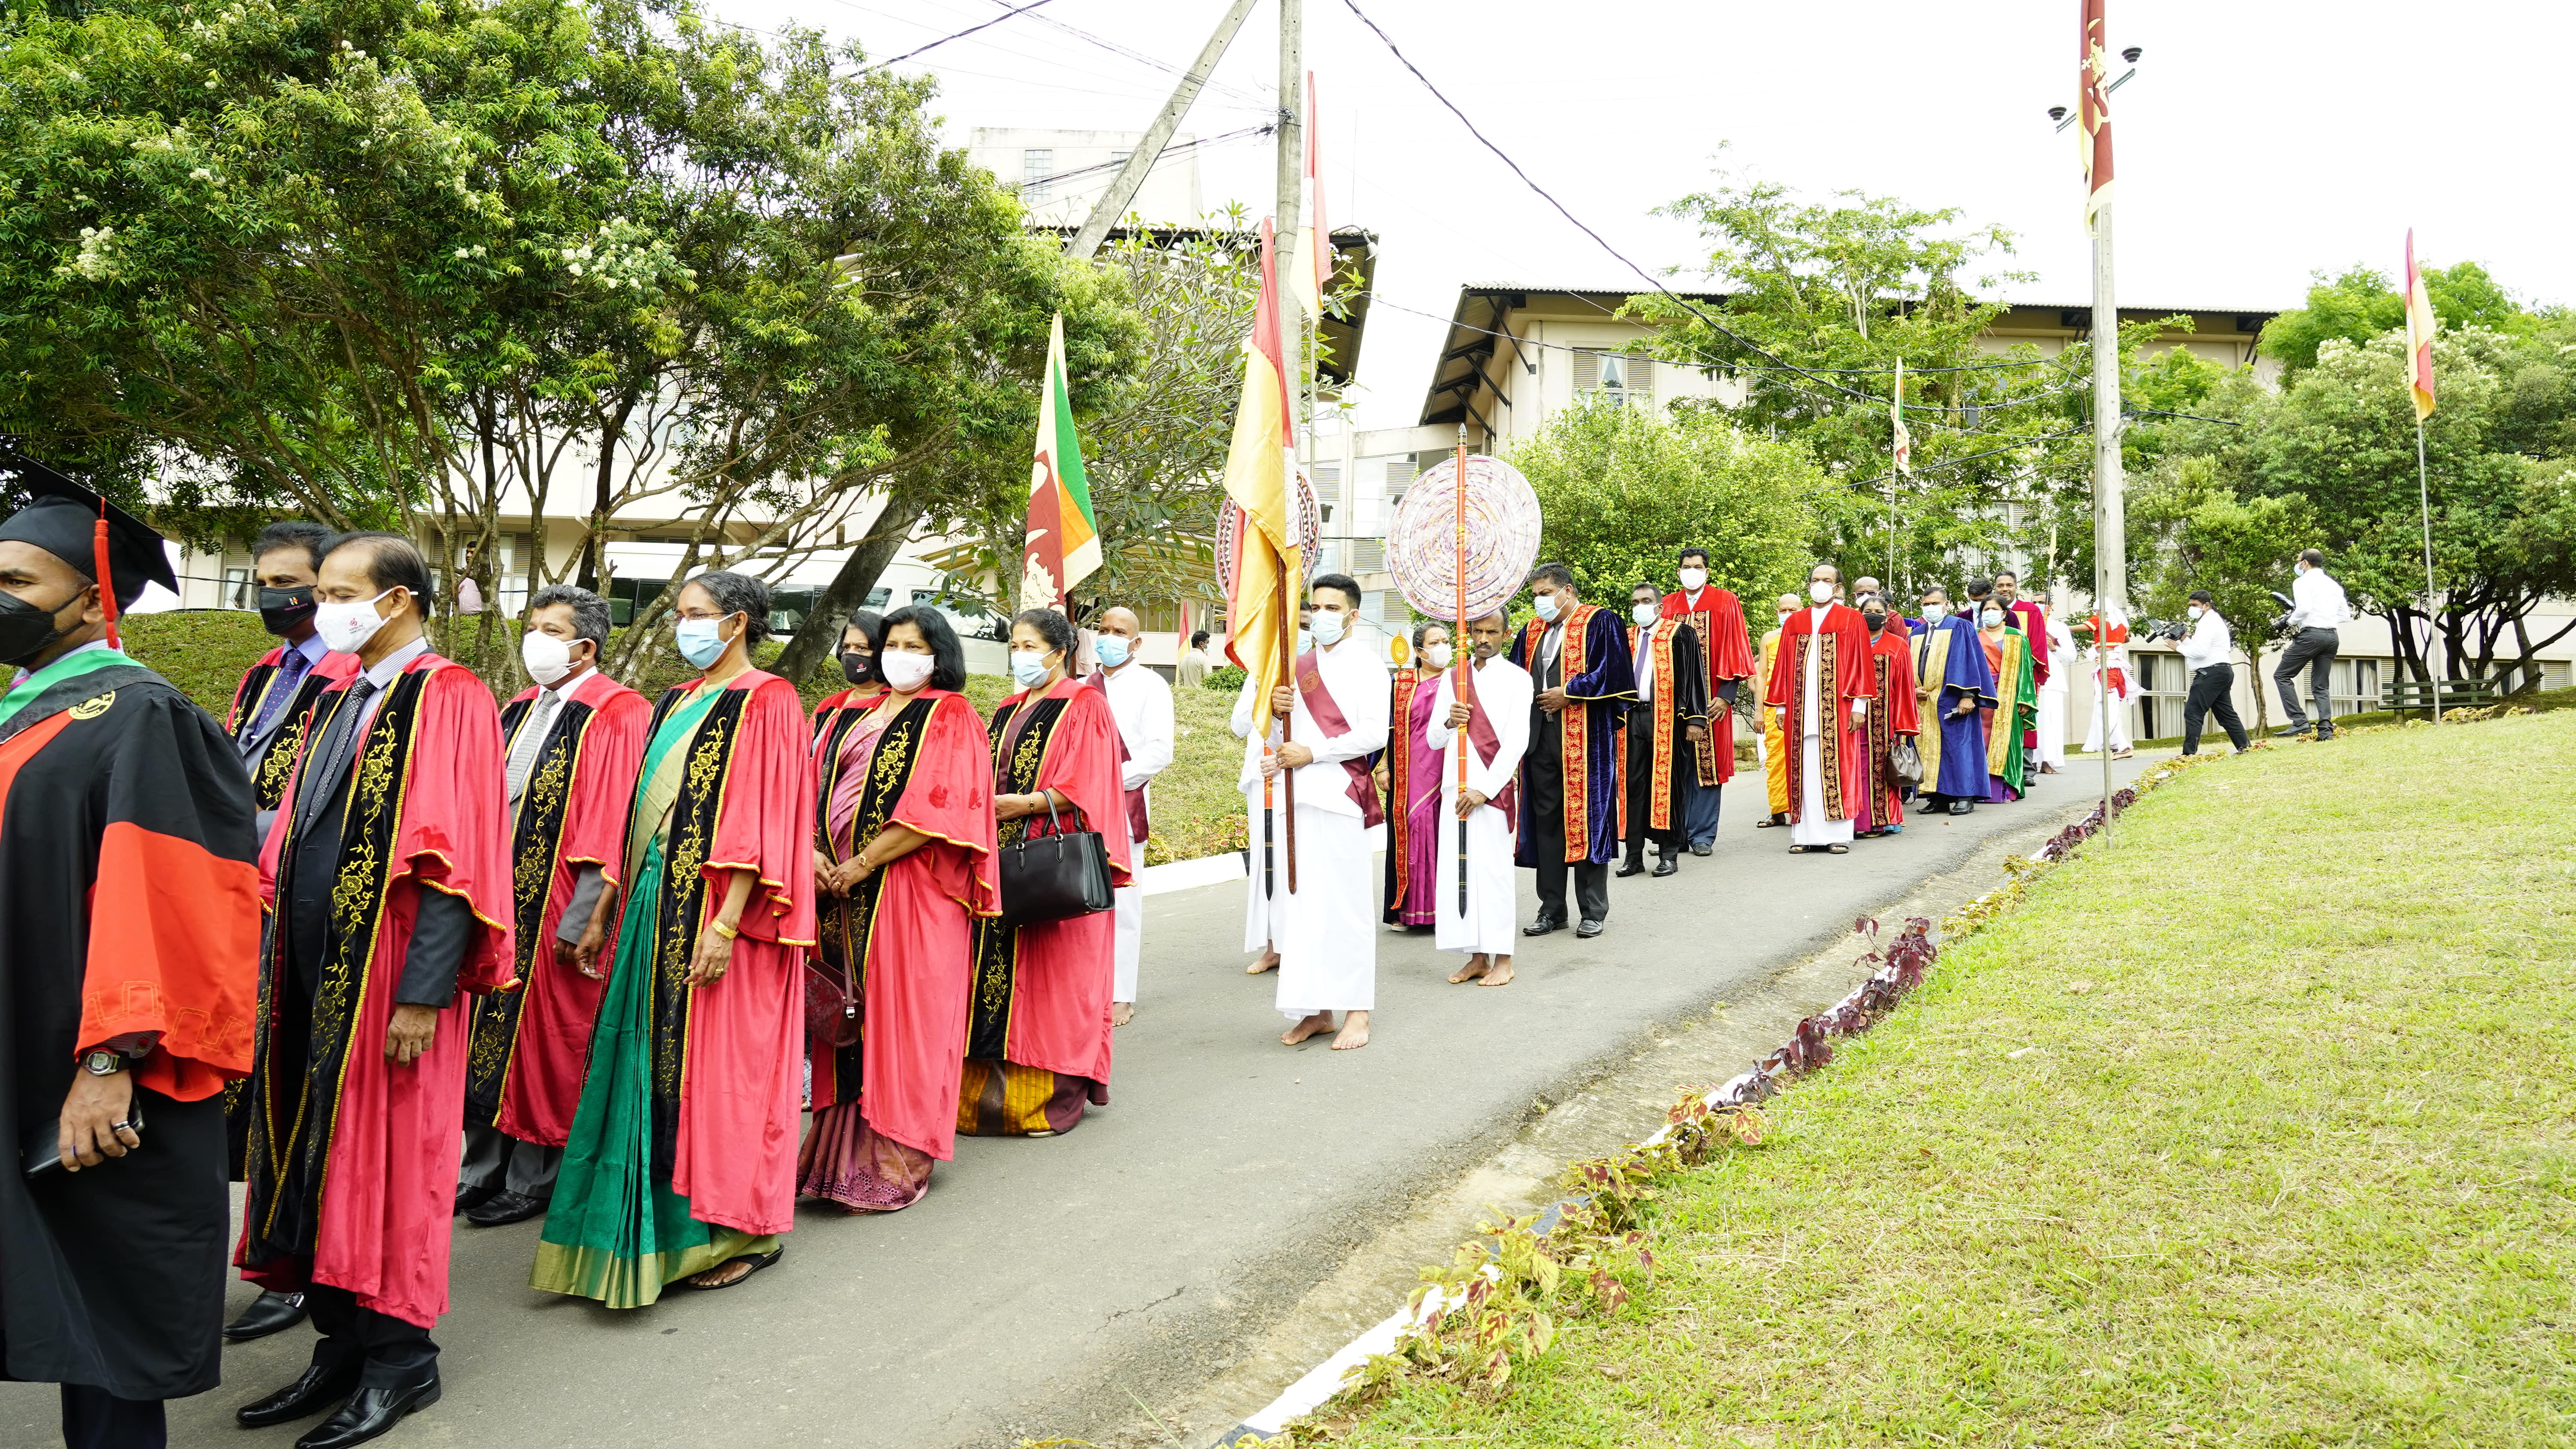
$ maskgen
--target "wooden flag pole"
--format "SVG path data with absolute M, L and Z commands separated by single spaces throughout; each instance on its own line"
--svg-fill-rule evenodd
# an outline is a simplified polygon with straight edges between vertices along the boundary
M 1467 471 L 1466 428 L 1463 422 L 1459 424 L 1455 456 L 1455 606 L 1453 614 L 1453 664 L 1457 670 L 1453 686 L 1453 703 L 1467 703 L 1470 691 L 1468 656 L 1465 648 L 1466 628 L 1467 522 Z M 1466 818 L 1460 816 L 1455 823 L 1458 879 L 1457 912 L 1462 919 L 1466 917 L 1469 878 Z M 1457 725 L 1453 745 L 1458 790 L 1461 798 L 1467 789 L 1469 744 L 1466 725 Z
M 1295 608 L 1286 555 L 1275 555 L 1279 560 L 1279 651 L 1283 662 L 1282 681 L 1294 688 L 1295 668 L 1293 621 Z M 1276 776 L 1281 792 L 1285 869 L 1288 891 L 1293 895 L 1298 888 L 1295 818 L 1294 774 L 1283 767 Z M 1280 741 L 1283 745 L 1289 741 L 1291 716 L 1281 716 L 1279 720 Z

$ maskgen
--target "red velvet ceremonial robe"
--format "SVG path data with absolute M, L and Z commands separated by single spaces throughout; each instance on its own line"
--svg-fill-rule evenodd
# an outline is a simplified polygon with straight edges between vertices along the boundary
M 927 689 L 889 722 L 869 765 L 875 775 L 848 821 L 830 817 L 844 740 L 884 691 L 872 688 L 863 700 L 850 690 L 826 700 L 816 711 L 817 845 L 835 862 L 846 860 L 888 823 L 929 836 L 928 842 L 876 871 L 845 899 L 818 900 L 819 960 L 827 970 L 855 977 L 862 1002 L 861 1040 L 850 1048 L 813 1042 L 812 1105 L 817 1112 L 855 1099 L 869 1125 L 883 1136 L 942 1160 L 953 1157 L 972 971 L 973 921 L 999 913 L 991 759 L 982 721 L 963 694 Z
M 499 1099 L 494 1125 L 512 1138 L 557 1147 L 565 1144 L 580 1095 L 592 1030 L 605 982 L 582 974 L 559 935 L 581 864 L 598 865 L 613 891 L 623 880 L 624 831 L 652 709 L 641 694 L 594 668 L 565 692 L 548 741 L 532 768 L 513 821 L 517 994 L 514 1029 L 499 1035 L 478 1030 L 472 1080 L 497 1072 Z M 613 961 L 621 912 L 612 912 L 596 964 L 604 974 Z M 510 711 L 531 708 L 539 691 L 533 687 L 511 700 Z M 567 719 L 577 705 L 588 712 L 582 720 Z
M 1765 693 L 1765 706 L 1787 710 L 1784 728 L 1788 815 L 1793 823 L 1801 818 L 1804 797 L 1802 740 L 1806 726 L 1805 666 L 1810 653 L 1818 656 L 1817 695 L 1821 793 L 1827 820 L 1851 819 L 1867 787 L 1866 730 L 1851 728 L 1849 701 L 1871 699 L 1875 691 L 1872 640 L 1860 611 L 1837 603 L 1827 609 L 1820 629 L 1813 608 L 1801 608 L 1787 617 Z
M 512 983 L 513 931 L 500 727 L 490 692 L 472 672 L 432 652 L 416 657 L 386 691 L 354 763 L 344 835 L 348 850 L 334 891 L 357 901 L 365 951 L 348 950 L 358 967 L 344 983 L 326 970 L 310 1039 L 329 1053 L 290 1075 L 279 1067 L 306 1058 L 305 1044 L 279 1043 L 270 1002 L 289 963 L 282 918 L 263 961 L 259 1058 L 246 1109 L 253 1113 L 244 1232 L 235 1257 L 247 1280 L 280 1292 L 325 1282 L 351 1291 L 361 1306 L 425 1327 L 446 1311 L 453 1198 L 461 1154 L 469 995 L 501 989 Z M 432 1046 L 407 1067 L 386 1058 L 385 1040 L 423 889 L 463 898 L 476 918 L 450 1005 L 438 1013 Z M 284 1158 L 316 1150 L 323 1154 L 308 1277 L 303 1256 L 269 1252 Z M 318 702 L 284 804 L 261 853 L 261 889 L 274 907 L 282 853 L 290 849 L 300 776 L 331 711 L 343 705 L 355 675 L 334 683 Z
M 1750 680 L 1756 671 L 1749 630 L 1739 599 L 1730 591 L 1710 584 L 1695 593 L 1677 592 L 1665 594 L 1660 607 L 1661 618 L 1688 621 L 1698 638 L 1706 660 L 1705 691 L 1710 727 L 1708 739 L 1699 747 L 1701 785 L 1727 783 L 1735 775 L 1734 711 L 1718 690 L 1724 682 Z
M 994 1059 L 1106 1084 L 1112 1057 L 1109 1011 L 1114 983 L 1114 911 L 1101 912 L 1017 927 L 1015 944 L 1000 943 L 998 924 L 979 928 L 978 973 L 966 1057 Z M 1133 880 L 1129 846 L 1118 826 L 1124 808 L 1118 766 L 1119 734 L 1104 695 L 1069 677 L 1034 697 L 1023 691 L 998 705 L 992 728 L 996 795 L 1058 790 L 1077 808 L 1082 825 L 1101 832 L 1117 887 Z M 996 836 L 1004 844 L 1051 830 L 1046 812 L 1002 824 Z M 1075 816 L 1058 815 L 1063 828 L 1075 828 Z
M 1892 622 L 1875 637 L 1872 655 L 1874 694 L 1863 732 L 1867 742 L 1865 760 L 1869 778 L 1864 805 L 1867 827 L 1878 829 L 1903 824 L 1902 785 L 1893 775 L 1890 758 L 1896 739 L 1917 737 L 1920 731 L 1912 639 Z

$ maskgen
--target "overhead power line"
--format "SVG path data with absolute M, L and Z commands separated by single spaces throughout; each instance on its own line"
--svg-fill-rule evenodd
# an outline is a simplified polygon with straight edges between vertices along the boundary
M 904 62 L 929 51 L 974 34 L 1050 3 L 1052 0 L 1029 0 L 1029 3 L 1010 9 L 1004 14 L 929 42 L 904 53 L 862 68 L 858 73 L 867 74 Z

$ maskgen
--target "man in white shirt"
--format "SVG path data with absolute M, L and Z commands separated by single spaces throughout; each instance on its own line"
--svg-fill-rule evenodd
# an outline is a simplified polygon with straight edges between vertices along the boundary
M 2289 722 L 2281 737 L 2297 737 L 2311 728 L 2298 693 L 2298 675 L 2305 670 L 2315 712 L 2315 738 L 2321 742 L 2333 737 L 2330 687 L 2332 668 L 2339 650 L 2339 625 L 2353 618 L 2343 588 L 2324 572 L 2322 551 L 2312 548 L 2300 554 L 2292 593 L 2293 607 L 2287 621 L 2290 637 L 2274 676 Z
M 2240 754 L 2250 747 L 2250 740 L 2233 705 L 2232 632 L 2215 608 L 2212 596 L 2208 590 L 2194 590 L 2187 611 L 2193 622 L 2192 632 L 2180 643 L 2180 651 L 2191 682 L 2185 706 L 2182 755 L 2196 755 L 2206 717 L 2214 716 Z
M 1517 814 L 1515 775 L 1527 746 L 1534 685 L 1527 672 L 1502 657 L 1511 642 L 1507 618 L 1498 611 L 1467 626 L 1473 650 L 1471 705 L 1457 701 L 1454 670 L 1442 675 L 1424 742 L 1441 755 L 1442 808 L 1435 860 L 1435 948 L 1468 954 L 1468 960 L 1447 979 L 1454 984 L 1477 979 L 1487 986 L 1507 985 L 1514 977 L 1511 950 L 1516 927 L 1515 835 Z M 1463 788 L 1453 754 L 1462 728 L 1466 731 L 1468 762 Z M 1465 872 L 1463 912 L 1458 866 L 1464 832 Z
M 1364 1047 L 1368 1040 L 1379 910 L 1377 871 L 1365 833 L 1384 813 L 1367 761 L 1388 743 L 1390 692 L 1386 667 L 1376 650 L 1357 638 L 1360 587 L 1346 575 L 1324 574 L 1313 580 L 1308 625 L 1315 646 L 1296 660 L 1295 678 L 1275 688 L 1267 701 L 1239 695 L 1232 726 L 1247 742 L 1239 784 L 1246 794 L 1253 858 L 1247 905 L 1245 950 L 1276 950 L 1279 980 L 1275 1004 L 1293 1023 L 1280 1039 L 1291 1046 L 1335 1028 L 1335 1011 L 1348 1013 L 1333 1041 L 1335 1051 Z M 1286 790 L 1275 788 L 1265 808 L 1264 783 L 1282 784 L 1294 779 L 1293 817 Z M 1294 889 L 1288 845 L 1291 819 L 1295 827 Z
M 1097 617 L 1092 649 L 1102 668 L 1096 676 L 1109 702 L 1122 739 L 1121 785 L 1125 795 L 1124 826 L 1129 832 L 1132 859 L 1141 866 L 1148 834 L 1149 781 L 1172 763 L 1175 730 L 1172 687 L 1156 672 L 1136 661 L 1142 632 L 1139 618 L 1126 607 L 1112 607 Z M 1111 1025 L 1120 1027 L 1132 1021 L 1137 991 L 1143 909 L 1141 884 L 1115 889 L 1115 973 Z

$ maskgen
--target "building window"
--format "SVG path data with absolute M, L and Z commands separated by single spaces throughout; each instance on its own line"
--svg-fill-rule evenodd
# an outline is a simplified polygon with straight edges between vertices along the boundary
M 2332 667 L 2329 689 L 2332 704 L 2337 714 L 2378 711 L 2381 707 L 2381 672 L 2379 659 L 2338 659 Z
M 223 598 L 225 607 L 244 610 L 256 608 L 255 592 L 252 571 L 249 567 L 226 567 L 223 574 Z
M 2138 673 L 2137 701 L 2140 712 L 2138 739 L 2149 740 L 2177 737 L 2182 733 L 2183 709 L 2188 697 L 2189 678 L 2180 655 L 2133 652 L 2131 656 Z
M 1653 363 L 1651 359 L 1612 352 L 1579 351 L 1574 354 L 1573 386 L 1577 396 L 1595 395 L 1621 406 L 1651 403 Z
M 1023 178 L 1021 193 L 1024 204 L 1034 207 L 1045 204 L 1051 196 L 1051 178 L 1055 169 L 1054 156 L 1051 148 L 1028 148 L 1023 150 Z

